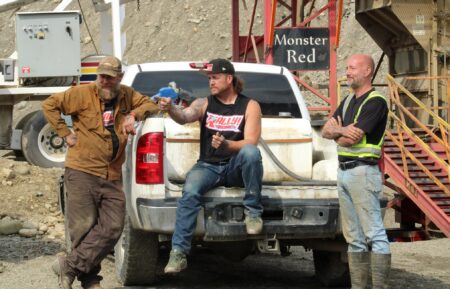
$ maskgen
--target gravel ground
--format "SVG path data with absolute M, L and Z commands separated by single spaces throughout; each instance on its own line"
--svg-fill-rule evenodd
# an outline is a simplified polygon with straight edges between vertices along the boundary
M 29 174 L 17 175 L 11 179 L 11 185 L 4 185 L 0 182 L 0 198 L 3 202 L 0 206 L 0 218 L 7 216 L 20 220 L 47 224 L 48 230 L 44 234 L 29 238 L 22 237 L 17 234 L 5 236 L 0 235 L 0 289 L 54 289 L 58 288 L 56 275 L 51 271 L 51 264 L 56 259 L 56 254 L 65 250 L 63 219 L 57 210 L 58 177 L 62 171 L 58 169 L 45 169 L 29 165 Z M 297 246 L 290 257 L 285 258 L 278 255 L 267 255 L 263 254 L 250 256 L 241 263 L 233 263 L 218 256 L 201 251 L 190 257 L 188 270 L 178 276 L 167 276 L 161 275 L 157 283 L 151 287 L 134 287 L 138 288 L 319 288 L 325 288 L 315 279 L 311 252 Z M 390 282 L 390 288 L 404 289 L 409 288 L 436 289 L 450 288 L 450 239 L 436 239 L 434 240 L 410 243 L 392 243 L 393 266 Z M 123 288 L 116 276 L 113 256 L 109 256 L 103 263 L 102 275 L 104 276 L 103 287 L 108 288 Z M 27 165 L 23 162 L 15 161 L 10 153 L 0 151 L 0 168 L 9 168 L 13 170 Z M 385 218 L 388 228 L 393 226 L 393 211 L 388 211 Z M 0 181 L 4 176 L 0 169 Z M 81 288 L 78 283 L 73 288 Z
M 190 258 L 188 270 L 178 276 L 161 276 L 156 284 L 150 287 L 123 287 L 117 279 L 114 270 L 113 256 L 108 257 L 103 263 L 102 273 L 105 279 L 101 284 L 106 288 L 234 288 L 320 288 L 324 289 L 314 277 L 311 252 L 305 252 L 302 248 L 294 249 L 293 255 L 286 258 L 275 255 L 259 255 L 251 256 L 240 263 L 232 263 L 217 256 L 201 253 Z M 393 258 L 393 266 L 390 279 L 390 288 L 397 289 L 417 288 L 426 289 L 441 289 L 450 288 L 450 242 L 447 238 L 422 242 L 408 243 L 398 243 L 392 244 Z M 46 242 L 35 240 L 18 240 L 24 238 L 12 237 L 0 237 L 0 258 L 3 268 L 0 274 L 0 289 L 26 289 L 37 288 L 54 289 L 58 288 L 56 275 L 50 269 L 51 264 L 55 259 L 55 255 L 63 245 L 59 242 Z M 17 252 L 8 254 L 5 259 L 5 249 Z M 75 289 L 82 288 L 76 283 Z

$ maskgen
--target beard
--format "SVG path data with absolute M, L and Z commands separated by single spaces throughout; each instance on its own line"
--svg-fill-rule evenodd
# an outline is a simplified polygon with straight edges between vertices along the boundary
M 360 78 L 355 77 L 352 81 L 348 82 L 348 85 L 354 90 L 359 88 L 360 87 L 361 87 L 362 82 Z
M 118 94 L 118 90 L 114 90 L 99 88 L 99 92 L 100 98 L 106 101 L 109 101 L 116 98 Z
M 99 93 L 100 98 L 106 101 L 109 101 L 116 98 L 118 96 L 120 84 L 110 89 L 108 88 L 102 88 L 98 82 L 97 81 L 97 86 Z
M 210 89 L 211 95 L 216 96 L 218 96 L 229 90 L 229 87 L 226 87 L 218 88 L 217 87 L 213 90 L 215 90 L 213 93 L 212 89 Z

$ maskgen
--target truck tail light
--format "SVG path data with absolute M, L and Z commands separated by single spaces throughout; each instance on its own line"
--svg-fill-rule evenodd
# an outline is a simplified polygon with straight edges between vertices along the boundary
M 136 183 L 141 184 L 160 184 L 164 183 L 163 160 L 163 132 L 158 132 L 156 133 L 148 133 L 141 136 L 138 142 L 136 156 Z

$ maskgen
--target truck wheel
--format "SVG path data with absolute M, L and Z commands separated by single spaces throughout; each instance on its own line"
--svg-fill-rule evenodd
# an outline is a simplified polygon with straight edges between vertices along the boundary
M 23 129 L 25 125 L 38 111 L 34 111 L 30 113 L 29 113 L 20 119 L 17 123 L 15 127 L 15 129 L 19 130 L 23 130 Z M 14 152 L 16 159 L 24 159 L 24 156 L 22 150 L 14 150 Z
M 333 252 L 329 251 L 313 250 L 313 254 L 315 271 L 316 278 L 323 284 L 328 287 L 346 287 L 351 285 L 348 264 L 341 260 L 341 252 Z
M 125 223 L 125 226 L 122 234 L 118 242 L 115 247 L 115 259 L 116 271 L 124 286 L 137 285 L 150 285 L 155 281 L 159 249 L 158 235 L 153 233 L 133 229 L 127 216 Z
M 42 111 L 38 111 L 24 125 L 22 133 L 22 151 L 27 161 L 32 164 L 37 166 L 49 168 L 50 167 L 63 167 L 65 158 L 66 149 L 66 145 L 63 138 L 59 137 L 54 129 L 47 122 Z

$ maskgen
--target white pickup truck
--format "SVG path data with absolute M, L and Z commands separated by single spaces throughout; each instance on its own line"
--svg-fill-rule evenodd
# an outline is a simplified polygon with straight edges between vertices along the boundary
M 258 101 L 262 109 L 262 139 L 259 146 L 262 154 L 264 171 L 262 195 L 264 228 L 261 235 L 247 236 L 244 223 L 243 188 L 218 187 L 206 194 L 204 208 L 199 212 L 194 242 L 198 245 L 212 248 L 234 260 L 241 260 L 258 250 L 262 252 L 278 252 L 287 257 L 291 246 L 302 246 L 313 251 L 316 275 L 323 284 L 332 286 L 349 284 L 348 267 L 346 263 L 346 246 L 340 229 L 338 196 L 336 186 L 337 155 L 334 143 L 321 138 L 318 130 L 314 129 L 303 97 L 291 73 L 284 67 L 260 64 L 234 63 L 237 75 L 244 80 L 244 94 Z M 127 198 L 127 217 L 125 229 L 115 249 L 115 257 L 118 274 L 125 285 L 140 285 L 152 283 L 160 272 L 158 259 L 167 251 L 174 228 L 177 200 L 181 197 L 183 184 L 187 173 L 199 157 L 199 124 L 179 125 L 166 115 L 148 118 L 137 126 L 137 134 L 129 139 L 126 162 L 123 167 L 124 190 Z M 189 102 L 195 97 L 205 97 L 209 94 L 208 79 L 198 71 L 203 63 L 174 62 L 170 63 L 152 63 L 129 66 L 122 83 L 133 87 L 145 95 L 153 95 L 170 82 L 174 82 L 182 89 L 185 101 Z

